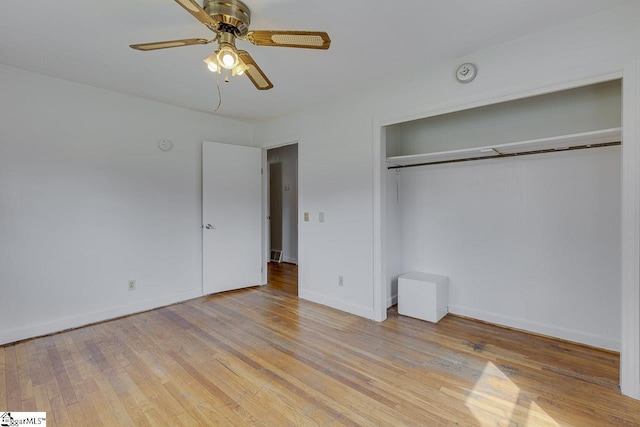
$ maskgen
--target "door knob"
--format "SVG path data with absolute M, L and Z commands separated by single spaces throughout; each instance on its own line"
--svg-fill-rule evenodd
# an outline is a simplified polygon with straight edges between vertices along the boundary
M 204 227 L 209 230 L 215 229 L 215 227 L 210 224 L 208 224 Z

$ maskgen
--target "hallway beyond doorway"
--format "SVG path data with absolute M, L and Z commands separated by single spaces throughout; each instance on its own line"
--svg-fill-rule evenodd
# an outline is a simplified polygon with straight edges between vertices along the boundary
M 267 286 L 294 295 L 298 296 L 298 267 L 296 264 L 288 263 L 284 263 L 268 262 L 268 277 Z

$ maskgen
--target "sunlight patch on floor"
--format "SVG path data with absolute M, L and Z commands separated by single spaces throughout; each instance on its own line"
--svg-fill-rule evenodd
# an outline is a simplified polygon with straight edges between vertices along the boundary
M 466 397 L 465 404 L 479 423 L 483 426 L 508 426 L 512 425 L 525 426 L 559 426 L 559 424 L 532 400 L 537 396 L 525 396 L 519 387 L 509 379 L 507 375 L 491 362 L 488 362 L 473 389 L 469 391 Z

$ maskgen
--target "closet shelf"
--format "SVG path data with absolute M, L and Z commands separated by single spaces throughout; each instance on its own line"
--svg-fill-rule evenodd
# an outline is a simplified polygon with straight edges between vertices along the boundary
M 421 154 L 386 157 L 388 168 L 399 168 L 404 167 L 466 161 L 509 156 L 520 154 L 532 154 L 553 151 L 560 151 L 575 148 L 590 148 L 594 146 L 605 146 L 621 142 L 621 127 L 614 128 L 529 140 L 481 147 Z

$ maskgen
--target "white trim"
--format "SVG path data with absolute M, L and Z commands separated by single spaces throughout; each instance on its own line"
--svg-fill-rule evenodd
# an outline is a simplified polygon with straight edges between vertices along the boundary
M 259 146 L 265 150 L 269 150 L 283 147 L 291 145 L 299 144 L 300 138 L 285 138 L 279 140 L 265 143 Z
M 640 108 L 640 67 L 637 61 L 624 69 L 623 88 L 623 123 L 622 166 L 622 216 L 621 220 L 622 258 L 621 263 L 622 277 L 621 300 L 621 356 L 620 367 L 621 375 L 620 386 L 623 394 L 640 399 L 640 285 L 640 196 L 640 141 L 638 115 Z
M 574 330 L 565 328 L 559 328 L 553 325 L 536 322 L 509 316 L 505 316 L 466 307 L 454 306 L 449 305 L 448 310 L 450 314 L 455 314 L 487 322 L 497 325 L 518 329 L 570 341 L 589 345 L 614 351 L 620 351 L 620 341 L 604 336 L 600 336 L 589 334 Z
M 383 172 L 386 166 L 386 145 L 386 130 L 378 121 L 374 120 L 373 139 L 374 139 L 373 150 L 373 311 L 374 315 L 372 318 L 377 321 L 384 321 L 387 317 L 387 307 L 383 303 L 385 299 L 387 278 L 386 253 L 385 247 L 386 241 L 386 186 L 384 180 L 386 175 Z
M 386 251 L 383 243 L 385 238 L 384 210 L 385 187 L 382 182 L 384 140 L 381 135 L 385 126 L 447 113 L 559 91 L 622 78 L 623 82 L 623 110 L 622 181 L 621 185 L 622 205 L 622 232 L 621 293 L 622 297 L 621 318 L 622 326 L 621 347 L 620 383 L 622 393 L 640 400 L 640 163 L 640 135 L 638 135 L 640 102 L 640 68 L 636 61 L 623 60 L 606 63 L 598 63 L 576 69 L 567 69 L 541 79 L 518 82 L 493 91 L 476 96 L 463 103 L 439 105 L 434 108 L 414 109 L 387 117 L 379 117 L 374 120 L 373 144 L 374 164 L 374 312 L 378 314 L 375 320 L 384 319 L 382 313 L 385 309 L 381 296 L 386 293 Z
M 262 257 L 261 280 L 261 285 L 266 285 L 268 280 L 268 263 L 270 259 L 270 238 L 267 218 L 269 211 L 269 167 L 267 157 L 267 150 L 263 148 L 262 151 L 261 167 L 262 171 L 261 175 L 262 181 L 262 201 L 261 205 L 262 243 Z
M 374 319 L 374 313 L 371 307 L 364 306 L 347 303 L 342 300 L 327 296 L 314 292 L 302 290 L 299 289 L 298 296 L 303 299 L 330 307 L 341 311 L 363 317 L 369 319 Z
M 298 251 L 297 255 L 298 275 L 298 295 L 304 291 L 304 277 L 303 273 L 304 265 L 304 228 L 302 227 L 303 221 L 303 210 L 304 205 L 303 192 L 304 187 L 303 174 L 304 168 L 301 159 L 305 158 L 301 154 L 304 148 L 300 138 L 297 139 L 298 147 L 297 170 L 298 175 L 297 177 L 298 183 L 297 187 L 298 203 Z
M 15 342 L 21 340 L 59 332 L 72 328 L 80 328 L 88 325 L 159 308 L 203 296 L 201 288 L 171 295 L 119 306 L 109 308 L 105 310 L 100 310 L 36 325 L 23 328 L 4 331 L 0 334 L 0 345 Z
M 201 269 L 200 273 L 201 277 L 200 290 L 200 294 L 204 296 L 204 287 L 205 289 L 204 276 L 205 263 L 204 256 L 204 166 L 203 162 L 204 156 L 204 143 L 208 141 L 202 140 L 200 143 L 200 192 L 199 196 L 200 198 L 200 223 L 201 227 L 200 236 L 200 250 Z

